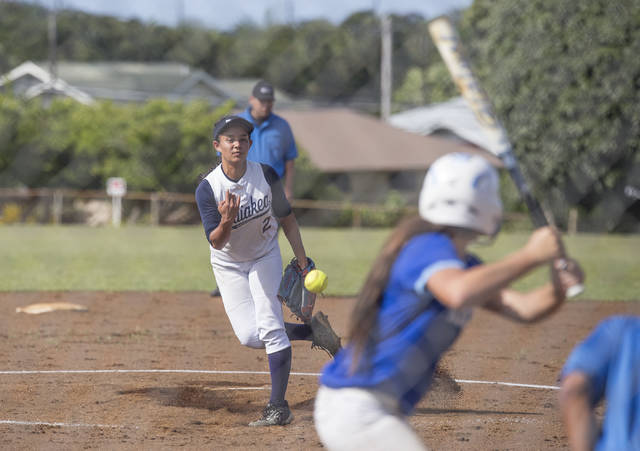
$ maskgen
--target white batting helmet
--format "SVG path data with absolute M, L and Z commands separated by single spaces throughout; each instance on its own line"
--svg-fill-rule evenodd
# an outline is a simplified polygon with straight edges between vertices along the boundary
M 499 230 L 502 219 L 502 205 L 499 193 L 499 180 L 497 172 L 484 158 L 475 155 L 460 153 L 451 153 L 439 158 L 432 164 L 425 177 L 419 199 L 419 213 L 422 218 L 434 224 L 460 227 L 473 230 L 486 235 L 495 235 Z

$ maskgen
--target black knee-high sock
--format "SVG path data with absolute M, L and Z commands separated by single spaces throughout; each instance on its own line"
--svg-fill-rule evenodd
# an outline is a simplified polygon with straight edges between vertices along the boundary
M 291 365 L 291 358 L 292 354 L 291 347 L 287 348 L 268 355 L 268 359 L 270 371 L 272 388 L 271 391 L 270 403 L 277 405 L 284 405 L 285 397 Z
M 286 333 L 290 340 L 303 340 L 312 341 L 312 330 L 309 324 L 289 323 L 285 322 L 285 327 Z

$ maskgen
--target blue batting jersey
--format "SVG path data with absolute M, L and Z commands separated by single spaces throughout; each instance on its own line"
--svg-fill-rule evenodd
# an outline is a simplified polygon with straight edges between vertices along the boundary
M 248 154 L 248 160 L 266 164 L 274 168 L 279 177 L 283 177 L 285 172 L 285 163 L 296 158 L 298 153 L 292 131 L 287 121 L 278 115 L 271 113 L 267 119 L 258 125 L 250 112 L 250 107 L 237 115 L 243 117 L 254 125 L 254 129 L 251 135 L 251 139 L 253 142 Z
M 601 322 L 588 337 L 572 351 L 562 371 L 562 378 L 573 372 L 584 372 L 590 381 L 592 407 L 606 398 L 606 409 L 600 436 L 596 445 L 596 450 L 640 450 L 640 316 L 613 316 Z
M 334 388 L 357 387 L 376 389 L 386 393 L 397 399 L 402 413 L 409 414 L 426 392 L 431 383 L 436 365 L 441 356 L 454 342 L 471 315 L 471 308 L 452 310 L 440 303 L 425 287 L 430 277 L 438 271 L 448 268 L 467 268 L 480 263 L 478 259 L 470 255 L 464 261 L 458 256 L 452 240 L 446 235 L 439 233 L 426 233 L 412 238 L 404 247 L 393 264 L 378 315 L 376 329 L 372 333 L 355 370 L 351 369 L 353 360 L 353 347 L 348 345 L 336 355 L 334 360 L 325 365 L 320 381 L 323 385 Z

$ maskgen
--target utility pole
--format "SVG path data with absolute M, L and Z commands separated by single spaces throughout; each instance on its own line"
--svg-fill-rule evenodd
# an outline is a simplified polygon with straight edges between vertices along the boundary
M 392 75 L 392 28 L 391 19 L 388 14 L 383 14 L 381 18 L 381 117 L 385 122 L 389 119 L 391 112 L 391 97 Z
M 176 26 L 180 26 L 184 24 L 185 20 L 185 7 L 184 0 L 177 0 L 177 21 Z
M 284 6 L 285 12 L 285 23 L 286 23 L 292 26 L 295 24 L 295 6 L 293 0 L 285 0 Z
M 49 12 L 48 19 L 48 32 L 49 50 L 48 54 L 49 64 L 49 71 L 51 75 L 53 83 L 57 78 L 57 57 L 56 53 L 57 49 L 57 31 L 56 14 L 57 0 L 52 0 L 52 6 Z

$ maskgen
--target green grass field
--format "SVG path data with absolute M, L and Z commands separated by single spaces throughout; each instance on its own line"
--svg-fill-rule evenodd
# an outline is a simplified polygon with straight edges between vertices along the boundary
M 22 226 L 0 226 L 0 291 L 50 290 L 167 291 L 210 291 L 215 285 L 209 262 L 209 251 L 201 227 L 154 227 L 92 228 L 80 226 Z M 612 235 L 575 235 L 565 239 L 569 253 L 581 262 L 587 275 L 586 290 L 580 298 L 607 300 L 640 300 L 640 237 Z M 389 232 L 389 229 L 346 229 L 304 228 L 302 234 L 307 252 L 329 276 L 327 295 L 353 296 L 359 290 L 372 262 Z M 473 250 L 487 261 L 495 260 L 526 242 L 527 234 L 503 233 L 492 245 L 476 245 Z M 528 288 L 546 278 L 545 270 L 540 270 L 518 283 L 517 288 Z M 280 242 L 285 264 L 293 255 L 282 233 Z

